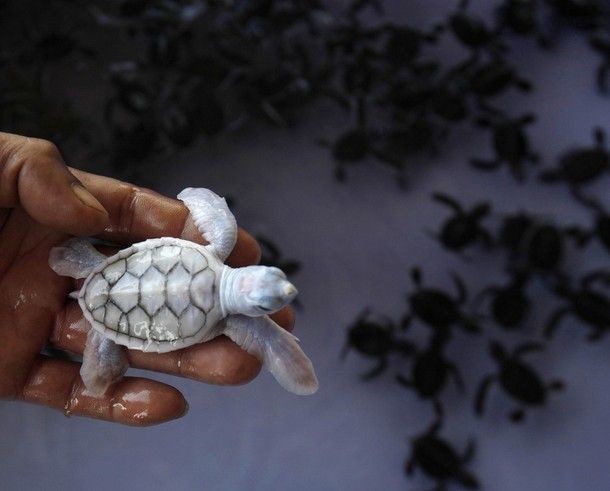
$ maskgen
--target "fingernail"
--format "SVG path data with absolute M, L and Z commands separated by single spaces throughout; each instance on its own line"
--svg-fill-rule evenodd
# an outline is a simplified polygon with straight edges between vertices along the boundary
M 182 417 L 186 415 L 189 412 L 190 408 L 188 401 L 185 400 L 185 406 L 184 411 L 180 417 Z
M 108 213 L 98 200 L 78 182 L 74 182 L 72 185 L 72 189 L 77 198 L 84 204 L 97 210 L 106 214 Z

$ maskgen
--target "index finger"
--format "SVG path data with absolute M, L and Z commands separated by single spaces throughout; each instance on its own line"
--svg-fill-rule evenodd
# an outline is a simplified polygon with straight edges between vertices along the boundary
M 187 208 L 178 200 L 166 197 L 149 189 L 136 186 L 111 178 L 92 174 L 74 169 L 70 169 L 74 174 L 108 211 L 110 218 L 110 226 L 97 236 L 102 239 L 122 243 L 132 243 L 152 238 L 168 236 L 182 238 L 200 243 L 206 243 L 192 222 Z M 240 227 L 236 244 L 227 261 L 231 266 L 243 266 L 255 264 L 259 261 L 261 252 L 257 241 Z

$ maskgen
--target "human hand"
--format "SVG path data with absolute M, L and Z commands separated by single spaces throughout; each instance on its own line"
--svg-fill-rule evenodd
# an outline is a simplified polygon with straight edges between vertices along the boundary
M 89 327 L 77 302 L 68 299 L 68 293 L 78 288 L 75 280 L 55 274 L 48 266 L 49 250 L 71 235 L 90 235 L 119 244 L 128 244 L 155 237 L 170 236 L 205 243 L 181 202 L 130 184 L 68 168 L 54 145 L 48 142 L 0 132 L 0 398 L 21 400 L 56 408 L 68 415 L 79 415 L 132 425 L 149 425 L 164 422 L 184 415 L 188 406 L 181 393 L 169 385 L 146 378 L 126 377 L 112 387 L 100 398 L 87 395 L 79 374 L 80 364 L 41 355 L 41 350 L 47 345 L 82 355 Z M 169 353 L 157 354 L 128 350 L 129 364 L 133 367 L 177 375 L 213 384 L 234 385 L 251 381 L 260 371 L 261 363 L 223 335 L 213 340 Z M 260 249 L 256 241 L 240 228 L 236 246 L 226 262 L 235 267 L 256 264 L 260 258 Z M 286 307 L 270 317 L 284 328 L 292 330 L 294 318 L 292 308 Z M 113 254 L 117 249 L 108 248 L 104 253 Z

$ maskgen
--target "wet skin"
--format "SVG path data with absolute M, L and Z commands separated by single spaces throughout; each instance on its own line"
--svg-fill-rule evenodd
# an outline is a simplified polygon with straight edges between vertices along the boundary
M 0 399 L 17 399 L 62 410 L 66 415 L 85 416 L 137 426 L 161 423 L 185 415 L 188 406 L 182 394 L 171 386 L 147 378 L 127 377 L 109 389 L 102 399 L 87 395 L 79 375 L 80 364 L 39 354 L 46 345 L 82 355 L 89 327 L 75 301 L 67 298 L 68 293 L 79 288 L 81 282 L 56 275 L 48 266 L 49 249 L 73 235 L 93 235 L 102 239 L 125 245 L 150 238 L 168 236 L 204 243 L 182 203 L 149 190 L 116 180 L 83 172 L 66 166 L 55 146 L 48 142 L 0 132 L 0 340 Z M 211 341 L 173 352 L 162 354 L 128 351 L 129 361 L 132 367 L 177 375 L 213 384 L 236 385 L 251 381 L 259 373 L 261 366 L 257 359 L 242 350 L 226 337 L 222 336 Z M 260 248 L 252 236 L 240 228 L 236 245 L 227 261 L 230 266 L 237 267 L 255 264 L 260 260 Z M 270 316 L 282 327 L 292 331 L 295 316 L 289 306 Z M 112 254 L 118 249 L 106 248 L 104 254 Z

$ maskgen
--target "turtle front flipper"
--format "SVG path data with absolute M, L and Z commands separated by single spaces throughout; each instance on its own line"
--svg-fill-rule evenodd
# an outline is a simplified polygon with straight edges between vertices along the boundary
M 224 198 L 205 188 L 186 188 L 176 196 L 186 205 L 198 230 L 209 243 L 206 247 L 224 262 L 234 247 L 237 239 L 237 226 L 235 218 L 229 209 Z
M 86 278 L 93 268 L 105 260 L 106 256 L 97 251 L 93 245 L 85 239 L 79 238 L 73 238 L 68 240 L 59 246 L 52 248 L 49 255 L 49 265 L 53 271 L 62 276 L 68 276 L 77 279 Z
M 109 339 L 103 336 L 92 328 L 88 334 L 85 349 L 83 355 L 83 361 L 80 372 L 81 377 L 88 392 L 97 397 L 104 395 L 109 386 L 121 379 L 129 366 L 126 352 L 123 346 L 119 346 Z
M 225 328 L 223 333 L 247 352 L 257 357 L 271 373 L 282 387 L 291 392 L 300 395 L 310 395 L 317 391 L 318 383 L 312 363 L 299 346 L 296 337 L 282 328 L 267 316 L 253 317 L 242 315 L 230 315 L 225 320 Z

